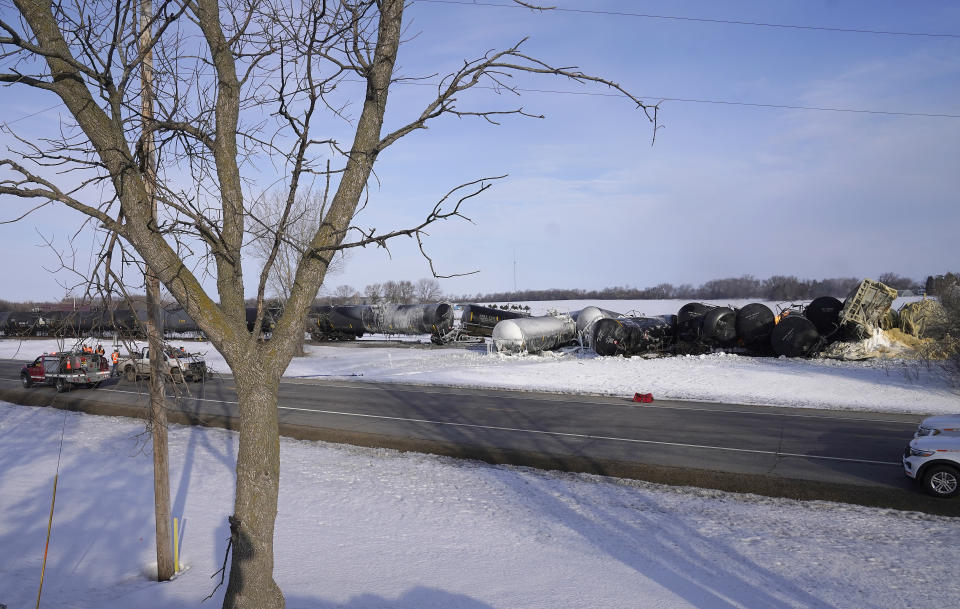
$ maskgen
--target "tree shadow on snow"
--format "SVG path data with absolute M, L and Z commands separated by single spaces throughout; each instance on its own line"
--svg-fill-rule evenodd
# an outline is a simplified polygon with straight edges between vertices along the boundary
M 598 549 L 696 607 L 715 609 L 793 609 L 798 606 L 810 609 L 834 609 L 831 605 L 740 553 L 728 543 L 708 538 L 688 525 L 683 518 L 669 511 L 669 504 L 663 505 L 649 493 L 628 487 L 613 486 L 600 490 L 605 496 L 599 504 L 591 500 L 598 488 L 583 497 L 575 487 L 568 495 L 558 494 L 555 482 L 545 480 L 542 474 L 531 476 L 518 472 L 505 472 L 498 476 L 503 484 L 535 503 L 544 517 L 570 528 Z M 572 476 L 566 483 L 594 485 L 589 481 L 574 482 Z M 607 505 L 619 505 L 618 509 L 609 509 Z
M 345 602 L 336 602 L 306 597 L 286 596 L 286 609 L 493 609 L 492 606 L 467 596 L 433 588 L 418 586 L 407 591 L 397 598 L 387 598 L 372 594 L 363 594 L 352 597 Z

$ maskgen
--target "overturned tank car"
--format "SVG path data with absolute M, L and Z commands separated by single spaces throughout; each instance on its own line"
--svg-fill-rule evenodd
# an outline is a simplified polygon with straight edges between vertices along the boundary
M 803 310 L 803 315 L 813 323 L 819 333 L 827 340 L 836 340 L 840 338 L 840 332 L 839 316 L 844 304 L 837 298 L 830 296 L 821 296 L 812 300 Z
M 462 306 L 461 311 L 460 325 L 462 333 L 471 336 L 482 336 L 487 337 L 492 336 L 494 327 L 501 321 L 509 319 L 516 319 L 530 316 L 525 312 L 499 309 L 476 304 L 467 304 Z
M 736 312 L 730 308 L 694 302 L 684 305 L 679 311 L 677 317 L 677 340 L 682 342 L 702 345 L 707 347 L 720 346 L 731 346 L 736 340 Z
M 652 317 L 600 318 L 593 325 L 593 348 L 600 356 L 619 355 L 630 356 L 645 353 L 665 350 L 673 344 L 677 321 L 677 315 L 664 315 Z
M 789 357 L 810 357 L 822 349 L 826 343 L 825 339 L 821 336 L 813 322 L 800 314 L 789 312 L 782 316 L 771 334 L 771 347 L 775 355 Z
M 739 343 L 747 349 L 760 353 L 769 352 L 771 335 L 776 325 L 775 315 L 769 307 L 761 303 L 750 303 L 736 311 L 735 322 L 736 335 Z
M 519 353 L 523 352 L 536 353 L 569 345 L 577 342 L 577 331 L 576 324 L 571 317 L 540 316 L 542 317 L 527 317 L 503 320 L 496 324 L 492 333 L 493 344 L 496 351 L 507 353 Z
M 588 306 L 578 312 L 574 317 L 576 323 L 577 331 L 581 338 L 584 348 L 593 348 L 597 323 L 602 320 L 607 319 L 613 319 L 622 318 L 621 314 L 608 310 L 593 306 Z

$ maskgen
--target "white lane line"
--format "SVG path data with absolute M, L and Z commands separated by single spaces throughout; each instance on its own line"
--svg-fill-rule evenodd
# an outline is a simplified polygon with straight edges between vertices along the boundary
M 575 438 L 614 441 L 641 444 L 694 448 L 768 455 L 871 464 L 901 466 L 901 462 L 892 462 L 813 455 L 760 450 L 723 447 L 625 438 L 527 429 L 441 421 L 356 413 L 279 406 L 279 409 L 285 410 L 367 418 L 397 421 L 482 429 L 544 435 Z
M 325 410 L 279 406 L 278 410 L 283 410 L 377 419 L 472 428 L 585 439 L 614 441 L 641 444 L 703 449 L 766 455 L 858 463 L 901 466 L 901 462 L 891 462 L 782 452 L 679 443 L 571 433 L 505 427 L 409 418 Z M 239 404 L 235 401 L 221 400 L 188 396 L 182 396 L 192 400 L 228 404 Z M 136 395 L 146 395 L 142 393 L 113 389 L 106 389 L 106 391 Z
M 547 397 L 532 395 L 525 395 L 519 390 L 507 388 L 487 387 L 477 387 L 475 393 L 460 393 L 440 387 L 420 386 L 412 388 L 408 385 L 379 382 L 358 382 L 354 384 L 326 383 L 339 388 L 373 390 L 440 395 L 480 397 L 497 397 L 483 394 L 483 390 L 511 392 L 511 398 L 519 400 L 550 402 L 573 405 L 628 406 L 632 404 L 629 396 L 607 396 L 611 400 L 621 400 L 625 403 L 605 401 L 593 401 L 579 398 L 594 397 L 584 395 L 547 393 Z M 644 409 L 677 410 L 700 412 L 740 414 L 797 418 L 827 419 L 831 420 L 877 422 L 898 424 L 914 428 L 918 423 L 893 420 L 856 417 L 846 417 L 841 415 L 806 414 L 679 406 L 668 406 L 654 403 L 636 407 Z M 311 383 L 281 380 L 281 384 L 308 386 L 317 384 Z M 770 408 L 790 408 L 787 406 L 758 406 Z M 831 410 L 830 412 L 842 413 L 842 410 Z M 913 417 L 911 413 L 898 413 Z M 919 420 L 924 415 L 915 415 Z

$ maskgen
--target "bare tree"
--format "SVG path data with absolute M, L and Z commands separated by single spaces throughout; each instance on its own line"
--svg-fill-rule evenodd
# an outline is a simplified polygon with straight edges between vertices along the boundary
M 335 303 L 339 305 L 356 304 L 359 302 L 359 295 L 353 287 L 348 285 L 340 285 L 335 289 L 333 298 Z
M 364 291 L 364 297 L 367 304 L 377 304 L 384 298 L 383 285 L 379 283 L 376 283 L 365 286 Z
M 389 90 L 402 78 L 394 73 L 403 27 L 404 0 L 224 0 L 161 0 L 149 24 L 154 34 L 150 45 L 138 46 L 135 0 L 13 0 L 16 11 L 5 11 L 0 19 L 0 82 L 47 92 L 64 106 L 69 117 L 58 136 L 42 140 L 19 136 L 19 148 L 0 160 L 0 195 L 23 198 L 40 207 L 55 202 L 79 211 L 132 247 L 223 356 L 234 375 L 240 410 L 235 502 L 230 521 L 232 558 L 223 607 L 282 608 L 284 597 L 273 579 L 274 533 L 279 488 L 278 383 L 293 355 L 305 316 L 338 250 L 369 246 L 384 247 L 398 235 L 415 238 L 435 277 L 439 275 L 424 247 L 425 228 L 460 216 L 465 202 L 489 189 L 494 178 L 477 179 L 451 188 L 415 225 L 383 232 L 353 224 L 379 154 L 405 137 L 448 115 L 497 122 L 507 116 L 537 116 L 522 108 L 464 109 L 460 98 L 477 85 L 519 95 L 511 77 L 523 72 L 605 85 L 635 103 L 656 128 L 656 106 L 648 106 L 616 83 L 567 67 L 553 66 L 524 52 L 521 43 L 463 61 L 437 83 L 436 95 L 392 132 L 383 128 Z M 299 257 L 289 295 L 268 343 L 260 342 L 269 278 L 287 238 L 300 194 L 333 180 L 322 220 Z M 284 210 L 274 228 L 272 245 L 255 282 L 256 317 L 251 331 L 246 324 L 243 262 L 251 234 L 261 227 L 251 216 L 252 190 L 262 191 L 259 161 L 275 166 L 285 194 Z M 154 53 L 155 114 L 148 116 L 139 108 L 139 69 L 147 52 Z M 152 197 L 139 145 L 143 133 L 152 133 L 156 144 L 156 192 Z M 352 140 L 346 145 L 319 131 L 340 118 L 352 129 Z M 359 115 L 347 116 L 345 102 L 353 95 Z M 208 292 L 203 283 L 209 279 L 216 289 Z M 152 201 L 160 208 L 154 219 Z
M 439 282 L 435 279 L 431 278 L 422 278 L 415 284 L 415 297 L 418 303 L 426 303 L 435 302 L 443 297 Z
M 394 281 L 390 280 L 383 284 L 383 297 L 387 302 L 399 304 L 410 304 L 413 300 L 415 288 L 411 281 L 406 280 Z
M 325 193 L 302 193 L 289 209 L 285 227 L 285 234 L 280 235 L 280 245 L 276 252 L 272 267 L 268 275 L 267 284 L 268 294 L 285 303 L 292 293 L 299 261 L 322 222 L 326 206 Z M 250 242 L 254 255 L 261 261 L 267 261 L 273 252 L 273 247 L 278 235 L 278 228 L 287 209 L 286 194 L 280 190 L 275 190 L 254 201 L 252 206 L 250 231 L 253 237 Z M 341 250 L 334 253 L 325 277 L 341 273 L 346 265 L 347 251 Z
M 328 188 L 321 193 L 302 192 L 288 207 L 286 193 L 279 189 L 265 194 L 253 202 L 250 217 L 251 246 L 255 257 L 266 263 L 273 255 L 273 264 L 267 276 L 267 292 L 278 300 L 280 308 L 284 308 L 293 291 L 299 262 L 321 224 L 327 207 Z M 347 254 L 346 249 L 333 252 L 326 273 L 326 278 L 343 271 Z M 304 344 L 305 334 L 301 332 L 294 350 L 294 356 L 305 356 Z M 278 241 L 280 246 L 274 247 Z

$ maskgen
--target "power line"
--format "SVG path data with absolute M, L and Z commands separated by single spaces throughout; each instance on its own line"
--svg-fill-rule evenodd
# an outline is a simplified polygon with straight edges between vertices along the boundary
M 6 125 L 10 125 L 19 122 L 36 116 L 45 112 L 58 108 L 60 104 L 55 105 L 51 106 L 20 117 L 16 119 L 7 121 L 3 121 Z
M 911 117 L 960 119 L 960 114 L 894 111 L 870 109 L 794 105 L 696 98 L 687 98 L 643 95 L 637 97 L 641 99 L 661 102 L 668 101 L 677 102 L 779 109 L 866 114 L 877 115 Z M 612 97 L 623 97 L 623 94 L 599 92 L 557 90 L 526 88 L 513 88 L 512 91 L 552 94 L 589 96 Z M 398 84 L 428 86 L 437 86 L 437 83 L 421 82 L 403 82 Z M 499 90 L 503 87 L 476 85 L 474 87 L 490 90 Z M 358 80 L 346 79 L 351 82 L 363 82 Z
M 737 25 L 802 30 L 809 30 L 848 33 L 900 36 L 946 38 L 960 38 L 960 34 L 892 31 L 855 28 L 847 28 L 759 22 L 666 15 L 617 11 L 578 9 L 559 7 L 543 7 L 549 11 L 610 16 L 694 22 L 730 25 Z M 461 0 L 416 0 L 421 2 L 484 7 L 531 9 L 519 4 L 510 4 Z

